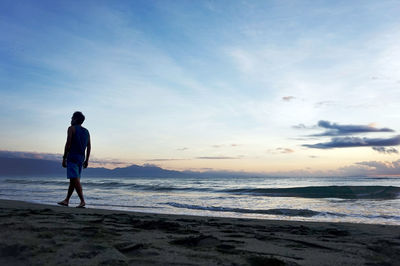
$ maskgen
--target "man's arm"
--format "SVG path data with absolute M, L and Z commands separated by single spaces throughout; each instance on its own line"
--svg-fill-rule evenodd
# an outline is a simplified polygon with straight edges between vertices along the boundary
M 86 158 L 83 164 L 83 167 L 86 168 L 88 167 L 88 165 L 91 149 L 91 145 L 90 136 L 89 134 L 88 141 L 86 152 Z
M 67 166 L 67 157 L 71 147 L 73 131 L 73 127 L 71 125 L 68 129 L 67 134 L 67 140 L 65 146 L 63 158 L 62 165 L 65 169 Z

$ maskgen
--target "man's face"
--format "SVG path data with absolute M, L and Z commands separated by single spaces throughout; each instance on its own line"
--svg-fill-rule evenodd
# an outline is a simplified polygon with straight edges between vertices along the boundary
M 71 117 L 71 125 L 75 125 L 76 123 L 76 118 L 75 117 Z

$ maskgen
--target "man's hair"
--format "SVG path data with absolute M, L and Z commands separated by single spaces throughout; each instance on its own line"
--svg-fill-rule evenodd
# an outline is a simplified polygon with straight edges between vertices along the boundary
M 79 124 L 82 124 L 84 122 L 85 118 L 85 116 L 81 113 L 83 112 L 77 111 L 75 112 L 74 112 L 72 117 L 75 119 L 77 120 L 75 121 Z

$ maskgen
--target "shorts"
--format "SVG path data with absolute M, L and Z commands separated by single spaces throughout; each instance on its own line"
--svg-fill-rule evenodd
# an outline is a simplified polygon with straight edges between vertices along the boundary
M 67 178 L 80 178 L 81 176 L 82 167 L 82 163 L 76 163 L 69 161 L 67 161 Z

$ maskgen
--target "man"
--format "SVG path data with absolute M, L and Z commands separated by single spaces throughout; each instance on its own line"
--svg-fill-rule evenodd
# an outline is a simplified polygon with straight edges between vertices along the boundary
M 67 141 L 66 141 L 62 164 L 63 168 L 67 168 L 67 177 L 70 181 L 67 196 L 64 200 L 57 204 L 64 206 L 68 206 L 70 198 L 75 189 L 80 199 L 80 203 L 76 208 L 84 208 L 85 204 L 80 179 L 82 168 L 87 168 L 90 154 L 91 150 L 91 145 L 89 131 L 85 128 L 80 125 L 85 121 L 85 117 L 82 113 L 77 111 L 73 115 L 71 119 L 71 125 L 68 129 Z M 85 149 L 86 151 L 86 157 L 85 154 Z

